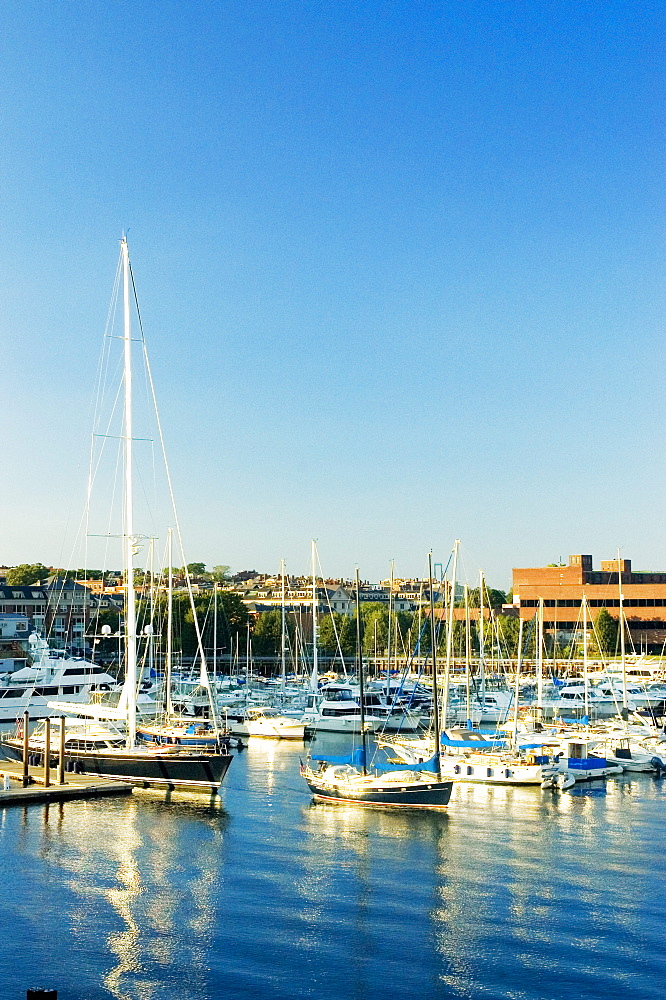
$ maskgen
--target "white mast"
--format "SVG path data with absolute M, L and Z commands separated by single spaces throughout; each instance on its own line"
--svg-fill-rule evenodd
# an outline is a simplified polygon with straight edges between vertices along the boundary
M 442 695 L 442 728 L 446 728 L 447 723 L 449 688 L 453 643 L 453 635 L 454 613 L 456 582 L 457 564 L 459 540 L 454 542 L 453 556 L 452 577 L 449 598 L 445 674 L 444 687 Z
M 121 241 L 121 251 L 123 270 L 123 290 L 124 312 L 123 337 L 124 343 L 124 429 L 125 483 L 124 565 L 126 580 L 126 630 L 125 639 L 128 728 L 127 739 L 128 747 L 136 743 L 136 688 L 137 676 L 136 609 L 133 560 L 135 553 L 135 543 L 133 523 L 133 432 L 132 409 L 132 373 L 129 258 L 127 241 L 124 234 Z
M 217 673 L 217 659 L 218 637 L 217 633 L 218 623 L 218 584 L 216 580 L 214 583 L 214 609 L 213 632 L 213 684 L 216 685 Z
M 316 578 L 316 541 L 313 539 L 311 544 L 312 548 L 312 633 L 313 655 L 313 666 L 311 682 L 312 691 L 316 694 L 318 690 L 318 656 L 317 641 L 318 637 L 317 632 L 318 628 L 317 623 L 317 601 Z
M 173 582 L 172 551 L 172 529 L 169 528 L 167 534 L 168 564 L 168 578 L 167 587 L 168 591 L 167 602 L 167 632 L 166 655 L 165 674 L 166 696 L 165 709 L 168 720 L 172 713 L 172 697 L 171 688 L 172 666 L 173 609 Z
M 479 663 L 480 685 L 480 699 L 482 708 L 482 712 L 485 705 L 485 647 L 484 624 L 484 575 L 482 569 L 479 572 Z
M 537 715 L 540 720 L 543 715 L 543 658 L 544 628 L 544 605 L 543 598 L 539 598 L 537 638 L 538 649 L 537 652 Z
M 620 640 L 622 670 L 623 700 L 623 715 L 627 716 L 627 686 L 626 663 L 625 634 L 625 627 L 623 605 L 622 571 L 621 567 L 620 550 L 618 547 L 617 563 L 618 567 L 619 603 L 619 618 Z
M 390 676 L 392 648 L 393 607 L 394 569 L 394 560 L 391 560 L 391 566 L 389 590 L 388 613 L 387 644 L 386 681 L 386 695 L 388 700 L 390 688 Z M 397 645 L 394 654 L 397 662 Z
M 467 582 L 464 586 L 465 626 L 465 660 L 466 668 L 465 672 L 466 680 L 466 722 L 467 728 L 472 729 L 471 714 L 471 664 L 470 660 L 471 642 L 471 627 L 469 601 L 469 588 Z
M 284 699 L 285 695 L 286 677 L 286 616 L 285 593 L 285 561 L 283 558 L 280 565 L 281 579 L 281 678 L 282 698 Z
M 518 744 L 517 737 L 519 710 L 520 678 L 522 662 L 523 630 L 524 624 L 522 618 L 519 618 L 519 629 L 517 655 L 514 692 L 513 719 L 513 742 L 514 750 L 517 750 Z
M 149 627 L 144 628 L 144 632 L 148 638 L 148 653 L 149 677 L 154 677 L 154 628 L 155 606 L 154 569 L 154 538 L 151 537 L 149 541 L 149 569 L 150 579 L 149 602 Z
M 588 673 L 588 634 L 587 611 L 587 598 L 583 594 L 582 601 L 583 623 L 583 664 L 584 686 L 584 714 L 589 719 L 589 696 Z

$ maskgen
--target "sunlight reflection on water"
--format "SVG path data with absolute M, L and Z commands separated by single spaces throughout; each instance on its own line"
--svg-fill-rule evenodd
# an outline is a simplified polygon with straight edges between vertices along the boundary
M 144 796 L 0 812 L 4 877 L 0 884 L 6 946 L 0 960 L 6 995 L 22 996 L 36 982 L 57 986 L 61 1000 L 186 1000 L 314 997 L 346 1000 L 379 1000 L 388 991 L 407 1000 L 429 997 L 611 1000 L 615 997 L 655 998 L 666 971 L 661 940 L 664 917 L 661 827 L 666 786 L 640 774 L 558 795 L 538 789 L 464 785 L 455 787 L 448 813 L 407 813 L 314 803 L 297 773 L 302 747 L 257 741 L 233 762 L 218 809 L 190 802 L 168 805 Z

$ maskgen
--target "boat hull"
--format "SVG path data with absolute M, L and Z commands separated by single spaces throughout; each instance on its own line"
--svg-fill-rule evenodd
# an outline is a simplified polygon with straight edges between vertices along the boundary
M 247 720 L 236 721 L 229 717 L 227 723 L 230 733 L 236 736 L 249 737 L 260 737 L 272 739 L 279 739 L 304 740 L 305 726 L 296 722 L 292 724 L 273 724 L 267 721 L 262 722 Z
M 66 769 L 80 773 L 126 782 L 141 787 L 153 787 L 171 790 L 184 789 L 190 790 L 213 791 L 218 789 L 233 758 L 231 754 L 173 753 L 147 750 L 78 750 L 65 752 Z M 1 744 L 2 754 L 9 759 L 22 761 L 22 741 L 9 739 Z M 30 753 L 43 759 L 43 750 L 30 748 Z M 52 754 L 52 763 L 57 764 L 57 758 Z
M 391 807 L 411 809 L 445 809 L 449 802 L 453 785 L 453 781 L 431 781 L 415 782 L 413 786 L 391 784 L 384 787 L 376 786 L 369 788 L 350 788 L 333 785 L 320 781 L 303 771 L 303 775 L 310 790 L 316 800 L 340 804 L 374 807 Z
M 332 733 L 359 734 L 361 729 L 359 716 L 345 718 L 343 717 L 329 717 L 319 718 L 305 722 L 305 729 L 307 733 L 331 732 Z M 383 720 L 366 718 L 365 729 L 366 732 L 376 732 L 383 728 Z

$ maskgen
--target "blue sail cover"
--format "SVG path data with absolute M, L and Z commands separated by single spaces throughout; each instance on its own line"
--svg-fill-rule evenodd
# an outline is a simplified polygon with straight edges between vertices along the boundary
M 452 740 L 444 734 L 441 734 L 441 745 L 456 748 L 470 748 L 482 751 L 486 749 L 492 749 L 496 747 L 506 747 L 506 740 L 502 739 L 495 739 L 487 741 L 483 740 L 468 741 L 462 740 Z
M 428 760 L 420 763 L 410 764 L 405 763 L 395 764 L 387 764 L 378 765 L 378 769 L 383 772 L 388 771 L 427 771 L 437 773 L 437 754 Z
M 332 764 L 345 764 L 357 767 L 365 767 L 365 756 L 363 748 L 358 748 L 350 755 L 337 756 L 329 755 L 311 755 L 310 760 L 315 761 L 323 761 Z

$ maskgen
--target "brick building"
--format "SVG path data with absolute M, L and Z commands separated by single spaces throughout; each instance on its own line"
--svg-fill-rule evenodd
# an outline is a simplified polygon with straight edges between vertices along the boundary
M 621 594 L 629 635 L 636 651 L 660 653 L 666 641 L 666 572 L 633 571 L 629 559 L 602 561 L 600 570 L 594 570 L 592 555 L 571 555 L 568 564 L 533 568 L 513 568 L 513 587 L 514 603 L 521 618 L 528 620 L 534 617 L 542 598 L 544 609 L 544 629 L 551 633 L 556 632 L 558 640 L 567 642 L 582 625 L 581 607 L 583 594 L 587 599 L 590 618 L 595 618 L 601 608 L 606 608 L 613 617 L 618 618 Z

